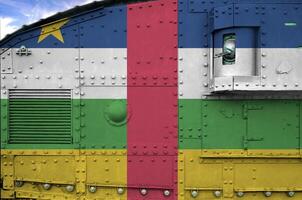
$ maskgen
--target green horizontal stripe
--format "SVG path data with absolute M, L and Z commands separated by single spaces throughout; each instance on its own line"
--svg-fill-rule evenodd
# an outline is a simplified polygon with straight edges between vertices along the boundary
M 179 148 L 182 149 L 297 149 L 301 148 L 302 141 L 300 129 L 301 125 L 301 101 L 297 100 L 179 100 Z
M 3 149 L 94 149 L 125 149 L 127 141 L 126 129 L 127 113 L 127 107 L 126 100 L 98 99 L 73 100 L 47 99 L 17 99 L 8 101 L 1 99 L 1 127 L 2 132 L 1 145 Z M 71 145 L 70 143 L 68 134 L 71 136 Z M 13 140 L 15 144 L 10 144 L 10 140 Z M 65 106 L 68 104 L 72 106 Z

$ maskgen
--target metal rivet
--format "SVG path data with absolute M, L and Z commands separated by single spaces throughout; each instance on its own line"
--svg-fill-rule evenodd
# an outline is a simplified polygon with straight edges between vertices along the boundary
M 244 196 L 244 192 L 240 192 L 242 191 L 236 193 L 237 197 L 243 197 Z
M 163 196 L 170 196 L 170 191 L 168 190 L 164 190 L 163 194 L 165 195 Z
M 42 185 L 43 189 L 48 190 L 52 187 L 51 186 L 49 183 L 46 183 Z
M 215 197 L 220 197 L 221 195 L 221 191 L 217 191 L 219 190 L 215 191 L 213 192 L 215 193 L 213 193 Z
M 195 198 L 198 196 L 198 191 L 194 190 L 192 192 L 191 190 L 191 195 L 194 199 Z
M 15 184 L 16 187 L 22 187 L 24 183 L 21 181 L 16 181 Z
M 288 197 L 292 197 L 296 194 L 295 193 L 294 191 L 291 191 L 287 192 L 287 194 Z
M 97 187 L 93 186 L 90 186 L 89 188 L 89 192 L 94 193 L 97 191 Z
M 146 196 L 148 192 L 147 189 L 141 189 L 140 191 L 141 195 L 145 196 L 145 194 Z
M 266 197 L 270 197 L 272 194 L 273 193 L 269 191 L 265 191 L 267 192 L 264 192 L 264 194 Z
M 118 188 L 117 191 L 117 193 L 121 195 L 122 194 L 124 193 L 124 189 L 122 188 Z
M 72 185 L 67 185 L 65 188 L 67 192 L 71 192 L 74 191 L 74 186 Z

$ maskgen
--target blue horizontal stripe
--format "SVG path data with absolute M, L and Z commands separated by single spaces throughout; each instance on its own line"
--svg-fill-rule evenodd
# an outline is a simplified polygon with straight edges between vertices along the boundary
M 53 36 L 50 35 L 38 44 L 38 39 L 41 32 L 42 28 L 38 27 L 30 31 L 18 34 L 9 40 L 0 47 L 5 48 L 9 48 L 11 47 L 18 48 L 23 45 L 29 48 L 127 48 L 127 34 L 126 30 L 127 26 L 127 9 L 126 5 L 119 5 L 121 6 L 109 7 L 93 11 L 70 19 L 61 29 L 62 34 L 65 42 L 63 43 Z
M 220 1 L 204 0 L 200 1 L 194 0 L 191 1 L 179 0 L 179 48 L 203 48 L 210 47 L 221 48 L 223 45 L 223 35 L 226 33 L 236 33 L 236 44 L 237 48 L 297 48 L 302 45 L 302 7 L 301 0 L 299 4 L 292 0 L 279 0 L 261 1 L 261 4 L 254 1 L 243 1 L 231 0 Z M 270 4 L 267 2 L 274 2 L 276 3 Z M 251 2 L 250 5 L 246 3 Z

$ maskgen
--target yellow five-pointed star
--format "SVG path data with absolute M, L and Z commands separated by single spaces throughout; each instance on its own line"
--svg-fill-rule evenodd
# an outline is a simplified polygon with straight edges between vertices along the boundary
M 41 42 L 49 36 L 51 35 L 55 37 L 57 39 L 63 43 L 64 43 L 64 39 L 61 32 L 61 27 L 66 24 L 69 20 L 67 18 L 56 21 L 42 26 L 41 34 L 40 35 L 38 41 L 39 44 Z

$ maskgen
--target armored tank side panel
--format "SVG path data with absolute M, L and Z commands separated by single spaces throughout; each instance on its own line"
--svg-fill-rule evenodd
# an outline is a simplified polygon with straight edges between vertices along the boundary
M 25 27 L 0 41 L 1 85 L 1 199 L 113 199 L 132 200 L 149 199 L 163 200 L 168 199 L 191 200 L 240 199 L 252 200 L 268 199 L 302 199 L 302 185 L 301 86 L 302 4 L 302 0 L 274 0 L 260 1 L 238 0 L 190 0 L 117 1 L 109 0 L 78 7 Z

